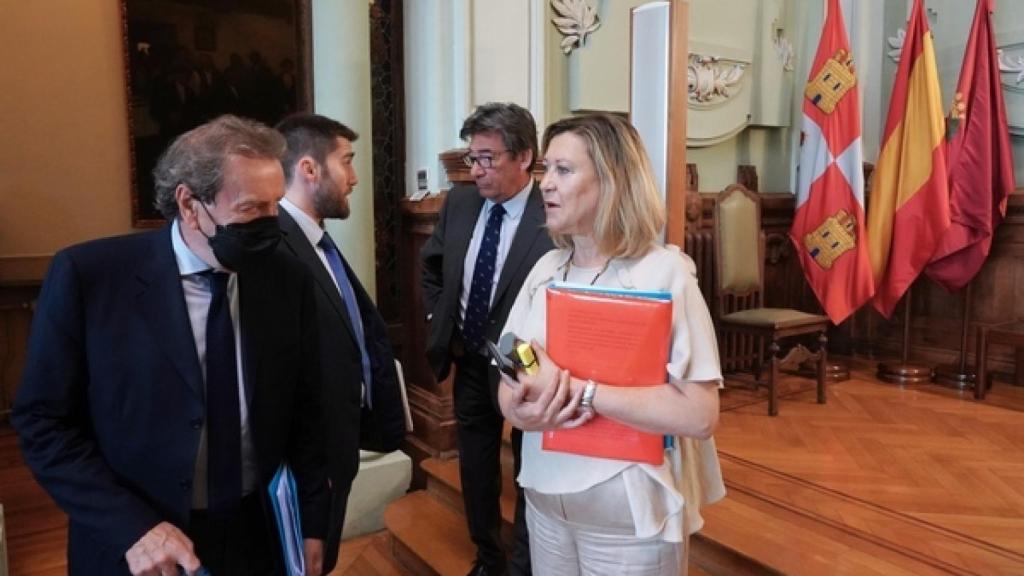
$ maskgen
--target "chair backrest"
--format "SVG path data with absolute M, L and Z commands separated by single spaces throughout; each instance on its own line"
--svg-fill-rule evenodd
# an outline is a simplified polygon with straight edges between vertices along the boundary
M 716 308 L 719 315 L 762 306 L 764 246 L 761 230 L 761 208 L 759 196 L 738 184 L 733 184 L 720 193 L 715 203 L 714 216 L 716 287 Z

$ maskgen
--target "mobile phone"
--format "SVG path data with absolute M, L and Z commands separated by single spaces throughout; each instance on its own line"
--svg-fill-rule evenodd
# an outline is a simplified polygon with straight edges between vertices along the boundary
M 501 353 L 497 345 L 489 340 L 485 340 L 485 346 L 491 359 L 500 371 L 515 381 L 518 381 L 515 365 L 511 359 Z

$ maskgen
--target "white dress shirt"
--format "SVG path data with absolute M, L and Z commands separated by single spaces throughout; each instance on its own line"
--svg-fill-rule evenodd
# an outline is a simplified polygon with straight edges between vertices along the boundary
M 312 246 L 319 259 L 341 294 L 340 286 L 323 249 L 319 244 L 325 233 L 321 225 L 285 197 L 279 203 L 282 208 L 288 212 L 296 222 L 306 238 Z M 361 401 L 365 403 L 366 391 L 366 383 L 361 381 Z M 353 321 L 362 321 L 358 319 L 349 319 Z
M 506 212 L 502 218 L 502 222 L 490 296 L 492 304 L 496 287 L 507 256 L 524 212 L 529 196 L 535 181 L 531 178 L 525 187 L 514 196 L 502 204 Z M 479 213 L 472 237 L 465 256 L 463 276 L 459 304 L 459 324 L 460 328 L 464 318 L 472 282 L 475 264 L 488 218 L 493 207 L 498 204 L 488 198 Z
M 684 537 L 684 512 L 686 516 L 685 529 L 696 532 L 704 523 L 698 512 L 700 501 L 714 501 L 725 493 L 713 440 L 675 439 L 681 444 L 676 450 L 666 451 L 666 459 L 660 466 L 543 450 L 542 445 L 543 432 L 523 432 L 521 470 L 517 480 L 523 488 L 547 494 L 564 494 L 581 492 L 619 475 L 623 478 L 638 537 L 659 536 L 663 541 L 680 542 Z M 696 269 L 691 259 L 673 246 L 655 246 L 641 258 L 616 258 L 610 261 L 608 268 L 595 279 L 596 269 L 569 268 L 566 280 L 601 287 L 667 291 L 672 294 L 673 314 L 671 345 L 666 372 L 680 388 L 694 382 L 722 382 L 715 331 L 696 278 Z M 546 347 L 546 288 L 554 280 L 562 280 L 572 251 L 555 248 L 538 261 L 525 281 L 511 310 L 502 334 L 512 332 L 525 341 L 534 340 Z M 682 472 L 673 472 L 674 461 L 685 452 Z M 652 491 L 651 486 L 661 486 L 660 490 Z
M 177 264 L 201 369 L 203 373 L 205 399 L 206 360 L 206 330 L 208 311 L 212 296 L 209 279 L 201 274 L 211 269 L 210 265 L 198 257 L 186 244 L 182 238 L 178 219 L 173 222 L 171 233 L 173 250 Z M 241 428 L 243 496 L 256 489 L 258 474 L 252 440 L 245 387 L 240 328 L 237 273 L 230 273 L 227 290 L 236 346 L 236 359 Z M 204 417 L 193 480 L 192 509 L 204 509 L 208 508 L 207 463 L 207 425 Z

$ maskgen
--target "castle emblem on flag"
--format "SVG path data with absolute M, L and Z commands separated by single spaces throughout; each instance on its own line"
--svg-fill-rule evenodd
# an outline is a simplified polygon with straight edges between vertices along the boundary
M 815 77 L 809 82 L 805 91 L 805 95 L 814 105 L 827 114 L 831 114 L 846 93 L 856 85 L 856 78 L 853 68 L 852 58 L 846 50 L 840 49 L 835 55 L 828 59 Z
M 961 92 L 956 92 L 947 118 L 946 127 L 946 141 L 952 140 L 955 135 L 959 130 L 959 126 L 963 118 L 965 118 L 967 110 L 967 104 Z
M 804 244 L 813 260 L 825 270 L 830 270 L 836 259 L 846 252 L 856 247 L 856 218 L 843 209 L 830 216 L 817 228 L 804 236 Z

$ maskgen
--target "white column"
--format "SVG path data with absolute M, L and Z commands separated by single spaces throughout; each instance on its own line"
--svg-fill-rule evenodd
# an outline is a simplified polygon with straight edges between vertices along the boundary
M 466 0 L 417 0 L 403 4 L 406 162 L 405 170 L 406 196 L 415 191 L 417 169 L 426 168 L 430 174 L 428 186 L 433 193 L 446 186 L 446 179 L 437 155 L 441 152 L 459 145 L 458 130 L 462 115 L 453 114 L 453 109 L 468 106 L 469 97 L 467 84 L 460 79 L 469 65 L 457 59 L 466 57 Z
M 351 215 L 345 220 L 329 220 L 326 226 L 361 282 L 371 295 L 375 295 L 375 258 L 372 155 L 372 110 L 370 68 L 369 4 L 365 2 L 338 2 L 334 0 L 312 0 L 312 15 L 314 106 L 315 112 L 342 122 L 357 132 L 360 137 L 353 145 L 355 153 L 355 167 L 360 181 L 350 198 Z
M 884 59 L 887 45 L 883 23 L 885 19 L 884 5 L 878 2 L 856 2 L 849 0 L 844 0 L 842 4 L 856 70 L 861 107 L 863 156 L 865 161 L 874 162 L 880 148 L 881 131 L 884 124 L 887 111 L 882 105 Z

